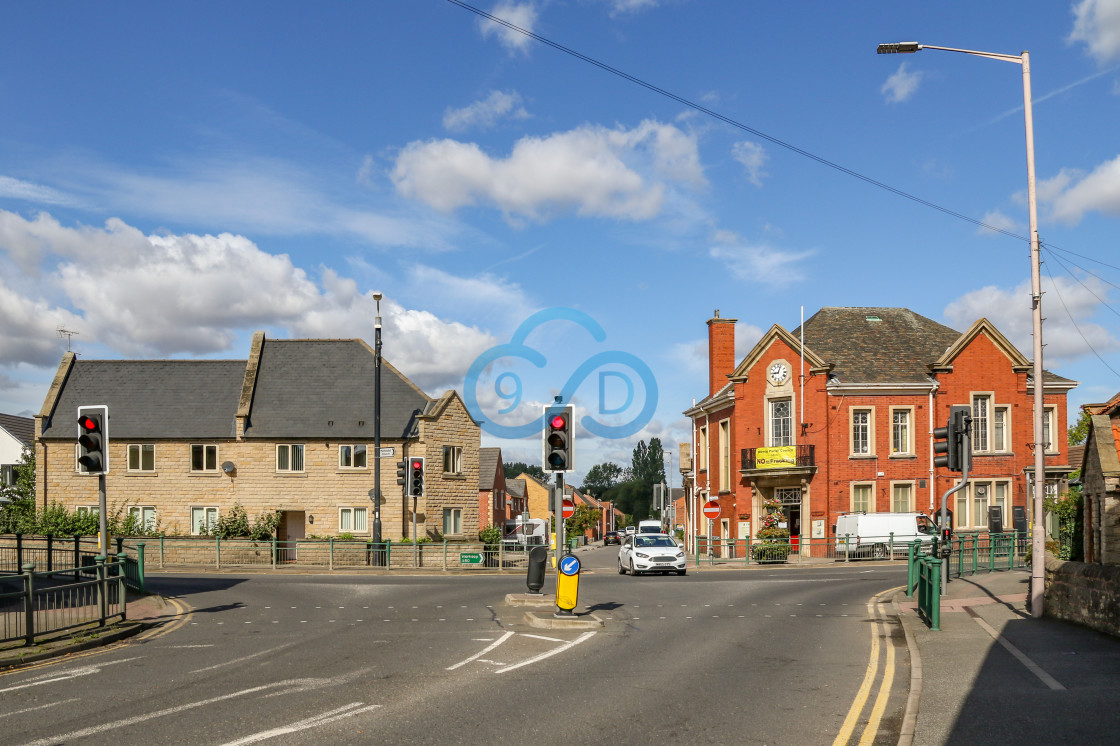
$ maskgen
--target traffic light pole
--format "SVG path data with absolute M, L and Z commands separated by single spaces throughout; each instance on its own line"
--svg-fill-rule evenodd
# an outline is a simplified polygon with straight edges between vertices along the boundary
M 942 495 L 939 527 L 943 533 L 947 525 L 947 501 L 950 496 L 962 490 L 967 486 L 971 464 L 971 441 L 970 428 L 964 430 L 961 434 L 961 440 L 962 478 L 958 484 L 947 491 Z M 947 551 L 951 549 L 951 544 L 946 545 L 941 568 L 941 592 L 945 593 L 947 589 L 949 566 Z
M 555 513 L 557 542 L 556 551 L 556 567 L 559 568 L 559 564 L 566 548 L 566 521 L 563 514 L 564 488 L 564 474 L 559 472 L 555 474 L 556 480 L 554 506 Z
M 101 554 L 108 556 L 110 551 L 107 515 L 106 482 L 106 475 L 102 472 L 98 477 L 99 532 L 99 548 Z

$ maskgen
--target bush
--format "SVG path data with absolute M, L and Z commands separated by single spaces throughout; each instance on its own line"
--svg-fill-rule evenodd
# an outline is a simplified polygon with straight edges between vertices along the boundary
M 256 541 L 264 541 L 271 540 L 276 534 L 282 515 L 280 510 L 274 510 L 270 512 L 262 512 L 251 524 L 244 508 L 238 503 L 209 527 L 201 527 L 198 533 L 219 538 L 249 538 Z

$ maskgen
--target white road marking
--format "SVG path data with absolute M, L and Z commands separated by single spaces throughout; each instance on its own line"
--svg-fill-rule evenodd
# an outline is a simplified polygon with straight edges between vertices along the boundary
M 130 658 L 93 665 L 78 667 L 66 672 L 47 674 L 36 678 L 27 683 L 2 689 L 0 689 L 0 694 L 26 688 L 58 682 L 98 673 L 107 666 L 139 659 L 139 657 Z
M 521 636 L 553 642 L 562 643 L 566 641 L 562 639 L 554 638 L 539 635 L 524 633 Z
M 223 746 L 240 746 L 265 740 L 281 735 L 288 734 L 327 724 L 343 718 L 348 717 L 379 708 L 381 705 L 370 705 L 362 707 L 362 703 L 352 703 L 343 707 L 285 726 L 260 732 L 235 741 L 228 742 Z
M 42 705 L 6 713 L 0 713 L 0 718 L 8 717 L 36 711 L 59 705 L 67 704 L 74 702 L 79 701 L 79 698 L 70 698 L 72 699 L 63 700 Z
M 515 634 L 513 631 L 506 631 L 501 637 L 478 653 L 458 663 L 446 668 L 446 670 L 454 670 L 468 663 L 473 661 L 490 652 Z
M 500 669 L 494 673 L 501 674 L 534 663 L 565 651 L 583 642 L 597 634 L 594 630 L 585 633 L 578 638 L 563 645 L 551 651 L 539 655 L 517 664 Z

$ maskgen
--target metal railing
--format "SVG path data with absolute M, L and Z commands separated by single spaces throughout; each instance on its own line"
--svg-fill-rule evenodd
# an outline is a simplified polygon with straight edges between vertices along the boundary
M 926 554 L 919 554 L 916 559 L 918 579 L 917 586 L 919 614 L 923 616 L 933 631 L 940 631 L 940 604 L 942 560 Z
M 696 566 L 706 562 L 711 565 L 733 563 L 782 563 L 805 564 L 866 559 L 892 559 L 905 560 L 908 543 L 890 534 L 882 537 L 863 537 L 862 543 L 850 536 L 817 538 L 797 537 L 789 539 L 726 539 L 702 536 L 695 537 L 691 548 Z
M 97 538 L 75 535 L 71 537 L 41 536 L 26 536 L 22 534 L 0 536 L 0 576 L 20 574 L 26 565 L 31 564 L 47 573 L 53 572 L 58 567 L 69 568 L 63 571 L 73 574 L 73 580 L 78 580 L 80 568 L 95 565 L 95 558 L 103 554 L 99 547 Z M 124 556 L 126 581 L 129 587 L 145 593 L 144 572 L 144 541 L 127 547 L 136 553 L 136 557 L 127 554 L 123 537 L 115 537 L 116 557 Z
M 1030 540 L 1025 532 L 1011 532 L 996 534 L 981 532 L 968 533 L 959 532 L 954 534 L 951 540 L 951 550 L 948 568 L 949 577 L 960 577 L 981 572 L 992 572 L 1023 567 L 1027 565 L 1026 558 L 1030 548 Z
M 127 618 L 126 557 L 120 554 L 116 559 L 102 555 L 94 557 L 94 563 L 79 567 L 67 568 L 38 573 L 33 563 L 26 564 L 19 575 L 8 574 L 0 588 L 14 584 L 18 589 L 0 593 L 0 643 L 22 640 L 28 646 L 71 630 L 88 626 L 105 627 L 109 621 L 119 617 L 122 621 Z

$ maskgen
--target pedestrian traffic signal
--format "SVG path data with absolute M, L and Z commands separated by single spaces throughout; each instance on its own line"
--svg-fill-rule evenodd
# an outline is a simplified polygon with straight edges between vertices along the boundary
M 573 470 L 574 456 L 574 409 L 571 405 L 562 407 L 546 407 L 544 411 L 543 468 L 544 472 L 568 472 Z
M 107 430 L 108 416 L 107 405 L 78 407 L 78 441 L 79 449 L 78 458 L 79 472 L 87 474 L 106 474 L 109 470 L 108 447 L 108 434 Z
M 933 431 L 935 455 L 933 461 L 935 467 L 942 467 L 955 472 L 967 471 L 970 465 L 971 448 L 970 433 L 972 417 L 970 406 L 952 406 L 946 427 L 937 428 Z
M 420 497 L 424 495 L 424 469 L 425 459 L 421 457 L 414 457 L 408 460 L 408 468 L 409 474 L 407 488 L 409 496 Z
M 397 464 L 397 484 L 402 486 L 407 483 L 408 471 L 408 461 L 399 461 Z

